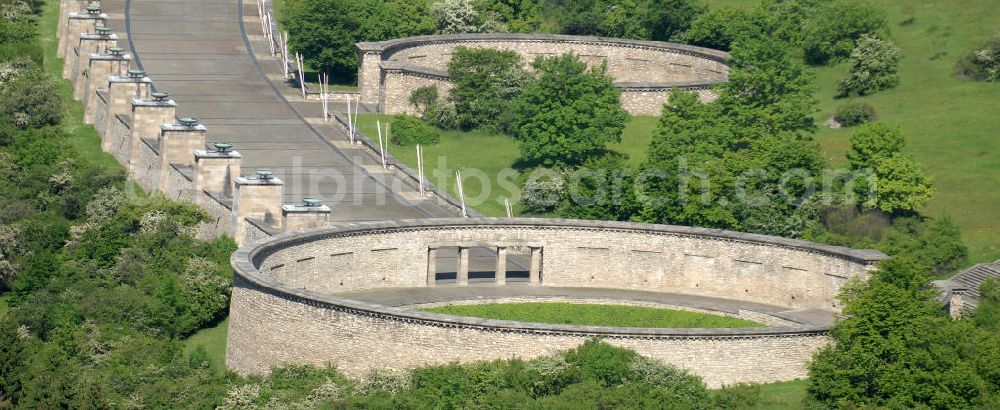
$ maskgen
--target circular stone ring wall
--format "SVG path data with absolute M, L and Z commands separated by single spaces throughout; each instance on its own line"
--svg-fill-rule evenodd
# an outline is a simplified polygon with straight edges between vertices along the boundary
M 810 325 L 730 329 L 678 329 L 581 326 L 516 322 L 435 314 L 339 297 L 337 292 L 434 286 L 434 257 L 440 247 L 494 247 L 501 256 L 508 249 L 528 249 L 531 260 L 531 280 L 528 286 L 627 289 L 714 297 L 804 311 L 830 312 L 838 309 L 834 298 L 843 283 L 853 277 L 864 276 L 884 254 L 767 236 L 697 228 L 629 223 L 547 219 L 442 219 L 338 224 L 312 231 L 279 235 L 243 247 L 231 257 L 235 270 L 226 365 L 239 373 L 265 373 L 275 366 L 292 363 L 333 364 L 350 376 L 362 376 L 375 368 L 404 369 L 425 365 L 518 357 L 527 359 L 574 347 L 593 336 L 698 373 L 711 386 L 741 382 L 766 382 L 804 377 L 813 353 L 828 342 L 826 327 Z
M 673 43 L 612 38 L 558 35 L 496 33 L 482 34 L 460 34 L 421 36 L 358 44 L 361 60 L 358 73 L 358 83 L 361 102 L 379 107 L 379 111 L 387 114 L 416 113 L 416 108 L 409 101 L 410 94 L 419 87 L 435 85 L 443 95 L 452 88 L 446 69 L 456 47 L 487 48 L 516 51 L 528 65 L 537 57 L 553 56 L 572 52 L 591 66 L 607 63 L 608 72 L 617 87 L 622 90 L 621 104 L 629 113 L 637 115 L 659 115 L 672 87 L 697 91 L 704 101 L 715 99 L 713 85 L 727 80 L 729 55 L 721 51 Z

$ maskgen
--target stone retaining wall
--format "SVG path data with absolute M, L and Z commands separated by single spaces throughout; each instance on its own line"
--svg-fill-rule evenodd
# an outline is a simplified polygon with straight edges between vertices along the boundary
M 424 365 L 515 357 L 530 358 L 574 347 L 591 337 L 601 336 L 607 341 L 691 370 L 712 386 L 740 382 L 766 382 L 804 377 L 813 353 L 828 342 L 825 329 L 805 326 L 738 329 L 650 329 L 552 325 L 459 317 L 387 307 L 336 297 L 333 292 L 379 288 L 427 286 L 428 248 L 447 246 L 497 246 L 542 248 L 541 286 L 620 288 L 719 297 L 794 308 L 835 309 L 833 297 L 845 280 L 864 275 L 883 254 L 766 236 L 696 228 L 628 223 L 542 219 L 497 219 L 487 218 L 358 223 L 345 223 L 309 232 L 278 235 L 238 250 L 232 258 L 236 274 L 232 300 L 227 359 L 228 367 L 242 373 L 262 373 L 277 365 L 292 363 L 335 364 L 349 375 L 358 377 L 375 368 L 405 369 Z
M 139 165 L 133 171 L 132 177 L 146 192 L 153 192 L 158 190 L 160 179 L 160 159 L 159 154 L 153 146 L 151 141 L 144 138 L 137 140 L 139 146 L 136 152 L 137 158 L 135 163 Z
M 109 145 L 111 149 L 111 153 L 123 166 L 127 167 L 129 163 L 129 155 L 131 151 L 130 141 L 131 129 L 128 117 L 121 115 L 117 115 L 112 124 L 111 130 L 104 135 L 105 139 L 109 140 Z

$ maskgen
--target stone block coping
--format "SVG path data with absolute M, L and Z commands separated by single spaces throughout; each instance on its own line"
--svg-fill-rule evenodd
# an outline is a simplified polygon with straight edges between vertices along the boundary
M 207 132 L 207 127 L 202 124 L 198 124 L 193 126 L 189 126 L 180 124 L 161 124 L 161 131 L 181 131 L 198 132 L 203 133 Z
M 285 204 L 281 206 L 282 214 L 297 213 L 331 213 L 331 209 L 328 205 L 309 206 L 294 204 Z
M 564 35 L 515 33 L 475 33 L 473 34 L 450 34 L 419 36 L 395 39 L 378 42 L 362 42 L 357 44 L 358 49 L 364 53 L 387 53 L 391 54 L 399 50 L 427 44 L 457 42 L 477 42 L 514 41 L 553 42 L 610 45 L 627 47 L 667 50 L 691 55 L 719 62 L 725 62 L 731 57 L 727 52 L 700 47 L 666 42 L 602 37 Z
M 242 154 L 237 151 L 224 151 L 226 152 L 203 150 L 197 150 L 193 152 L 195 158 L 220 158 L 218 159 L 227 158 L 242 158 Z
M 151 78 L 147 77 L 135 78 L 137 77 L 108 76 L 108 82 L 125 83 L 152 83 Z
M 132 105 L 137 106 L 160 107 L 176 107 L 177 103 L 173 100 L 162 100 L 164 101 L 157 100 L 135 99 L 131 100 Z

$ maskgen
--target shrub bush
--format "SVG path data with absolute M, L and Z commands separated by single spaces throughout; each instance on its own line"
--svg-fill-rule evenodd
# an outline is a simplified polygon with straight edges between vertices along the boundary
M 15 81 L 5 87 L 0 95 L 0 101 L 4 102 L 0 109 L 0 114 L 19 128 L 38 128 L 49 125 L 56 125 L 62 120 L 65 110 L 63 98 L 53 82 L 48 78 L 36 73 L 20 73 Z
M 459 121 L 455 105 L 451 101 L 439 100 L 428 107 L 424 119 L 429 123 L 442 129 L 448 129 L 453 130 L 459 128 Z
M 428 145 L 438 143 L 440 138 L 439 132 L 435 129 L 419 119 L 411 116 L 399 115 L 394 118 L 392 122 L 392 130 L 391 141 L 393 144 L 405 146 L 420 144 Z
M 1000 31 L 996 31 L 984 47 L 975 51 L 958 61 L 956 68 L 956 72 L 961 76 L 978 81 L 1000 81 Z
M 860 40 L 850 56 L 850 62 L 851 66 L 848 73 L 848 78 L 841 80 L 839 87 L 839 95 L 844 96 L 854 93 L 861 95 L 867 95 L 896 86 L 900 80 L 897 73 L 900 59 L 899 49 L 887 41 L 865 35 Z
M 848 56 L 855 47 L 855 41 L 866 34 L 873 34 L 884 30 L 886 23 L 886 12 L 878 7 L 861 0 L 834 0 L 827 2 L 823 2 L 814 9 L 803 24 L 803 46 L 807 61 L 813 64 L 824 64 L 830 61 L 836 61 Z
M 415 89 L 409 96 L 408 101 L 417 108 L 421 115 L 426 116 L 427 112 L 431 106 L 437 102 L 439 98 L 439 95 L 437 87 L 433 85 L 425 86 Z
M 530 212 L 548 212 L 554 210 L 557 205 L 561 202 L 565 185 L 565 180 L 560 172 L 556 170 L 548 168 L 537 168 L 529 174 L 522 188 L 520 203 Z
M 849 102 L 838 107 L 833 118 L 842 126 L 849 127 L 858 125 L 877 120 L 877 115 L 874 108 L 869 104 L 861 102 Z

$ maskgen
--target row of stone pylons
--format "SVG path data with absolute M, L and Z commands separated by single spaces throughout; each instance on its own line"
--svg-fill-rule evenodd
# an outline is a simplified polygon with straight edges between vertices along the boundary
M 63 77 L 74 84 L 74 98 L 84 103 L 85 122 L 93 125 L 102 138 L 102 149 L 111 154 L 126 168 L 131 178 L 148 192 L 160 192 L 172 199 L 190 201 L 204 208 L 212 217 L 212 222 L 201 225 L 198 235 L 205 239 L 229 233 L 240 244 L 276 233 L 322 226 L 329 220 L 330 208 L 311 198 L 304 198 L 302 204 L 282 204 L 283 182 L 272 176 L 273 170 L 258 169 L 248 176 L 241 176 L 241 154 L 226 142 L 210 142 L 208 130 L 197 118 L 176 118 L 177 103 L 167 93 L 156 90 L 152 80 L 135 63 L 135 59 L 118 44 L 118 35 L 107 25 L 108 17 L 99 3 L 88 0 L 62 0 L 60 10 L 59 48 L 56 54 L 65 59 Z

